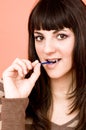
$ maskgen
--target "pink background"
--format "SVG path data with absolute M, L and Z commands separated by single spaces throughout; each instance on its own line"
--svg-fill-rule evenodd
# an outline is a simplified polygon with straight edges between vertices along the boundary
M 2 77 L 2 73 L 12 62 L 16 57 L 23 58 L 27 58 L 27 51 L 28 39 L 28 35 L 27 26 L 29 14 L 34 5 L 37 1 L 38 0 L 0 0 L 0 77 Z M 86 4 L 86 0 L 82 0 L 85 2 Z
M 9 66 L 16 57 L 23 58 L 27 58 L 27 52 L 28 38 L 28 34 L 27 27 L 29 14 L 30 12 L 37 0 L 0 0 L 0 78 L 2 75 L 3 70 Z

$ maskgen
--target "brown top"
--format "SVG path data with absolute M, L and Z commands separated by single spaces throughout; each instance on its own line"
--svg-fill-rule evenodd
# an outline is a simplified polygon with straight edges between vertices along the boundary
M 29 129 L 33 126 L 32 125 L 29 119 L 27 120 L 25 120 L 25 112 L 28 102 L 28 98 L 16 99 L 7 99 L 3 98 L 4 94 L 3 88 L 3 84 L 1 82 L 0 85 L 0 100 L 1 98 L 0 105 L 0 114 L 1 112 L 0 117 L 0 130 L 31 130 Z M 74 128 L 76 125 L 78 121 L 78 116 L 75 117 L 75 118 L 61 126 L 51 122 L 51 130 L 74 130 Z

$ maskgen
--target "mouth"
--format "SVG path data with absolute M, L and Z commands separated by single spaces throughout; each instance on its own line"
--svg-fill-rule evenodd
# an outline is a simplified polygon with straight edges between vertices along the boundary
M 53 64 L 58 62 L 62 59 L 60 58 L 56 59 L 48 59 L 45 61 L 40 63 L 43 65 L 44 64 Z

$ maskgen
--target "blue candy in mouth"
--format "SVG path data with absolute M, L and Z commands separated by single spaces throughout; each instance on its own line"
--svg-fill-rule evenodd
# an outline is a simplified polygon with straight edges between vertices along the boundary
M 42 66 L 44 64 L 52 64 L 57 62 L 57 60 L 52 60 L 54 61 L 47 61 L 41 62 Z

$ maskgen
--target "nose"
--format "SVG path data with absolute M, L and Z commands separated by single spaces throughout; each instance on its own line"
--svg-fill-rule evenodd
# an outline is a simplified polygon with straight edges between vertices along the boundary
M 56 48 L 53 40 L 46 40 L 45 43 L 44 49 L 44 53 L 48 54 L 49 52 L 49 54 L 55 52 Z

